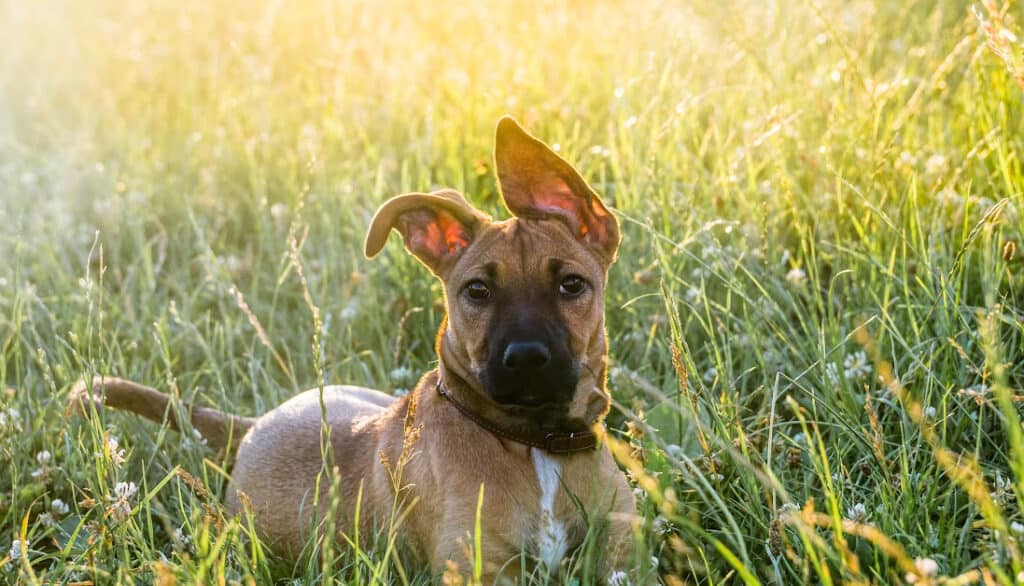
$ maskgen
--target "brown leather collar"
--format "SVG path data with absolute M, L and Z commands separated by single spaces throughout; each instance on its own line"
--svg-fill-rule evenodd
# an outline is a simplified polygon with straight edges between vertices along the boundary
M 484 429 L 499 437 L 556 454 L 565 454 L 591 450 L 597 446 L 597 436 L 593 431 L 587 430 L 571 432 L 548 432 L 540 431 L 526 436 L 514 433 L 491 423 L 474 413 L 467 407 L 456 400 L 448 390 L 443 387 L 440 377 L 438 377 L 436 387 L 437 393 L 446 399 L 463 415 Z

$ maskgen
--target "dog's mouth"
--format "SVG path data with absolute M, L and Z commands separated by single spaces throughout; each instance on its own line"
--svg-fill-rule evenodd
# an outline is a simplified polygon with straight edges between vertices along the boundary
M 534 408 L 548 407 L 553 408 L 563 407 L 572 402 L 579 379 L 579 368 L 571 362 L 544 372 L 538 372 L 527 374 L 520 374 L 505 372 L 501 369 L 488 367 L 483 370 L 480 377 L 484 389 L 488 396 L 499 405 Z

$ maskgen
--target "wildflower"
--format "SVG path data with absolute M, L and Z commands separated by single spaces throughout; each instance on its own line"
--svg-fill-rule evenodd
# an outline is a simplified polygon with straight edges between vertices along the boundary
M 53 514 L 59 517 L 66 515 L 69 511 L 69 506 L 65 502 L 60 499 L 54 499 L 51 503 L 51 510 Z
M 348 321 L 353 319 L 358 316 L 359 310 L 358 304 L 355 300 L 351 300 L 339 313 L 339 318 L 343 321 Z
M 50 469 L 50 463 L 52 460 L 52 454 L 46 450 L 36 453 L 36 459 L 40 466 L 39 468 L 31 472 L 31 477 L 36 480 L 44 480 L 49 475 Z
M 672 530 L 672 523 L 664 515 L 657 515 L 652 523 L 652 527 L 655 532 L 662 535 L 669 534 Z
M 107 515 L 111 516 L 117 521 L 123 521 L 131 515 L 132 506 L 129 501 L 137 492 L 138 488 L 134 482 L 118 482 L 114 488 L 114 496 L 110 497 L 112 503 L 107 509 Z
M 937 412 L 936 408 L 932 406 L 928 406 L 924 408 L 923 413 L 925 419 L 930 421 L 935 419 Z
M 784 366 L 785 356 L 780 352 L 772 348 L 767 348 L 762 353 L 762 358 L 766 366 L 771 369 L 780 369 Z
M 997 474 L 994 483 L 994 489 L 991 494 L 993 501 L 998 505 L 1003 506 L 1012 501 L 1015 497 L 1013 491 L 1013 484 L 1011 479 L 1005 478 L 1000 474 Z
M 804 433 L 800 432 L 793 436 L 792 440 L 796 443 L 799 444 L 806 444 L 807 442 L 806 437 Z
M 781 518 L 793 513 L 797 513 L 800 509 L 798 505 L 794 503 L 788 502 L 790 503 L 785 503 L 777 510 L 776 515 Z
M 975 400 L 978 405 L 980 405 L 987 401 L 991 391 L 990 386 L 980 383 L 966 388 L 960 389 L 958 394 Z
M 16 560 L 20 559 L 23 553 L 23 545 L 21 541 L 16 539 L 12 543 L 9 552 L 9 556 L 11 560 Z
M 120 482 L 115 485 L 114 491 L 118 499 L 128 499 L 134 496 L 137 492 L 137 485 L 133 482 Z
M 930 558 L 916 558 L 914 562 L 916 573 L 908 572 L 905 577 L 906 581 L 911 584 L 917 583 L 920 578 L 934 578 L 938 573 L 938 563 L 934 560 Z
M 787 272 L 786 276 L 786 280 L 793 285 L 799 285 L 803 284 L 807 277 L 806 273 L 803 269 L 797 268 L 793 268 Z
M 108 456 L 110 460 L 116 467 L 120 467 L 125 462 L 125 450 L 119 448 L 119 439 L 115 436 L 107 435 L 105 440 L 104 453 L 95 453 L 94 456 L 99 457 Z
M 21 430 L 20 420 L 21 420 L 20 412 L 17 409 L 10 407 L 5 410 L 0 412 L 0 432 L 6 429 L 13 432 L 17 432 Z
M 716 367 L 709 367 L 703 374 L 702 378 L 705 382 L 710 384 L 717 378 L 718 374 Z
M 834 362 L 830 362 L 825 365 L 825 375 L 827 380 L 830 384 L 834 386 L 839 384 L 838 365 Z
M 179 527 L 174 529 L 173 534 L 174 540 L 178 543 L 184 546 L 187 546 L 191 544 L 191 537 L 184 532 L 184 527 Z
M 1015 521 L 1010 524 L 1010 528 L 1011 532 L 1018 536 L 1024 536 L 1024 524 L 1017 521 Z
M 868 519 L 868 513 L 866 507 L 863 503 L 857 503 L 847 509 L 847 519 L 859 523 L 865 523 Z
M 846 356 L 844 360 L 844 373 L 847 379 L 855 380 L 863 378 L 870 374 L 872 369 L 868 362 L 867 356 L 864 351 L 860 351 Z
M 198 429 L 192 428 L 191 433 L 191 437 L 186 436 L 183 440 L 183 444 L 186 448 L 190 448 L 194 446 L 198 446 L 202 447 L 207 445 L 207 440 Z
M 37 519 L 40 523 L 46 527 L 55 527 L 57 523 L 54 518 L 51 514 L 47 512 L 43 512 L 38 515 Z
M 270 214 L 273 219 L 277 221 L 281 220 L 285 217 L 288 212 L 288 208 L 285 204 L 281 203 L 275 203 L 270 208 Z
M 700 290 L 695 287 L 689 287 L 683 296 L 686 302 L 692 305 L 696 305 L 701 295 Z
M 400 367 L 393 369 L 390 374 L 391 380 L 396 384 L 405 386 L 412 382 L 415 382 L 416 374 L 412 369 L 406 366 L 400 366 Z
M 925 175 L 929 177 L 935 177 L 941 174 L 945 171 L 947 164 L 947 159 L 942 155 L 936 154 L 931 156 L 926 160 L 925 167 Z
M 608 578 L 608 586 L 629 586 L 631 582 L 626 573 L 620 570 L 612 573 Z

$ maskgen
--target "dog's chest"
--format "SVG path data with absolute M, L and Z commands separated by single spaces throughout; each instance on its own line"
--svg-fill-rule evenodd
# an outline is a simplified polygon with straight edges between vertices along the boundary
M 560 463 L 541 450 L 532 449 L 531 456 L 539 487 L 539 513 L 537 521 L 537 532 L 533 539 L 533 544 L 536 549 L 536 555 L 552 573 L 556 569 L 570 547 L 569 528 L 565 519 L 559 516 L 555 504 L 561 484 L 562 467 Z

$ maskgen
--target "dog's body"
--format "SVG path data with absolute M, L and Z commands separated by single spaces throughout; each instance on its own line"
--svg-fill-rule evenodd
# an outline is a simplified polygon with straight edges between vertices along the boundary
M 366 539 L 378 527 L 397 522 L 403 541 L 439 574 L 451 559 L 467 572 L 482 484 L 481 545 L 485 583 L 512 580 L 538 567 L 551 574 L 584 537 L 588 523 L 608 523 L 602 572 L 625 568 L 635 507 L 631 490 L 601 439 L 600 424 L 610 402 L 604 387 L 607 354 L 603 310 L 604 283 L 619 240 L 617 223 L 590 188 L 569 165 L 507 118 L 498 127 L 496 163 L 505 203 L 517 217 L 494 223 L 453 191 L 398 196 L 380 207 L 365 242 L 368 257 L 379 252 L 392 228 L 401 232 L 408 249 L 444 282 L 448 312 L 437 341 L 439 368 L 424 375 L 414 390 L 400 399 L 360 387 L 332 387 L 304 392 L 255 420 L 197 407 L 191 410 L 191 422 L 214 446 L 239 447 L 228 493 L 228 506 L 237 511 L 251 505 L 259 534 L 277 550 L 288 557 L 301 553 L 312 528 L 321 528 L 331 506 L 331 476 L 320 473 L 337 465 L 340 501 L 331 522 L 337 532 Z M 157 420 L 167 420 L 168 398 L 155 390 L 108 378 L 94 385 L 104 390 L 103 403 L 132 410 Z

